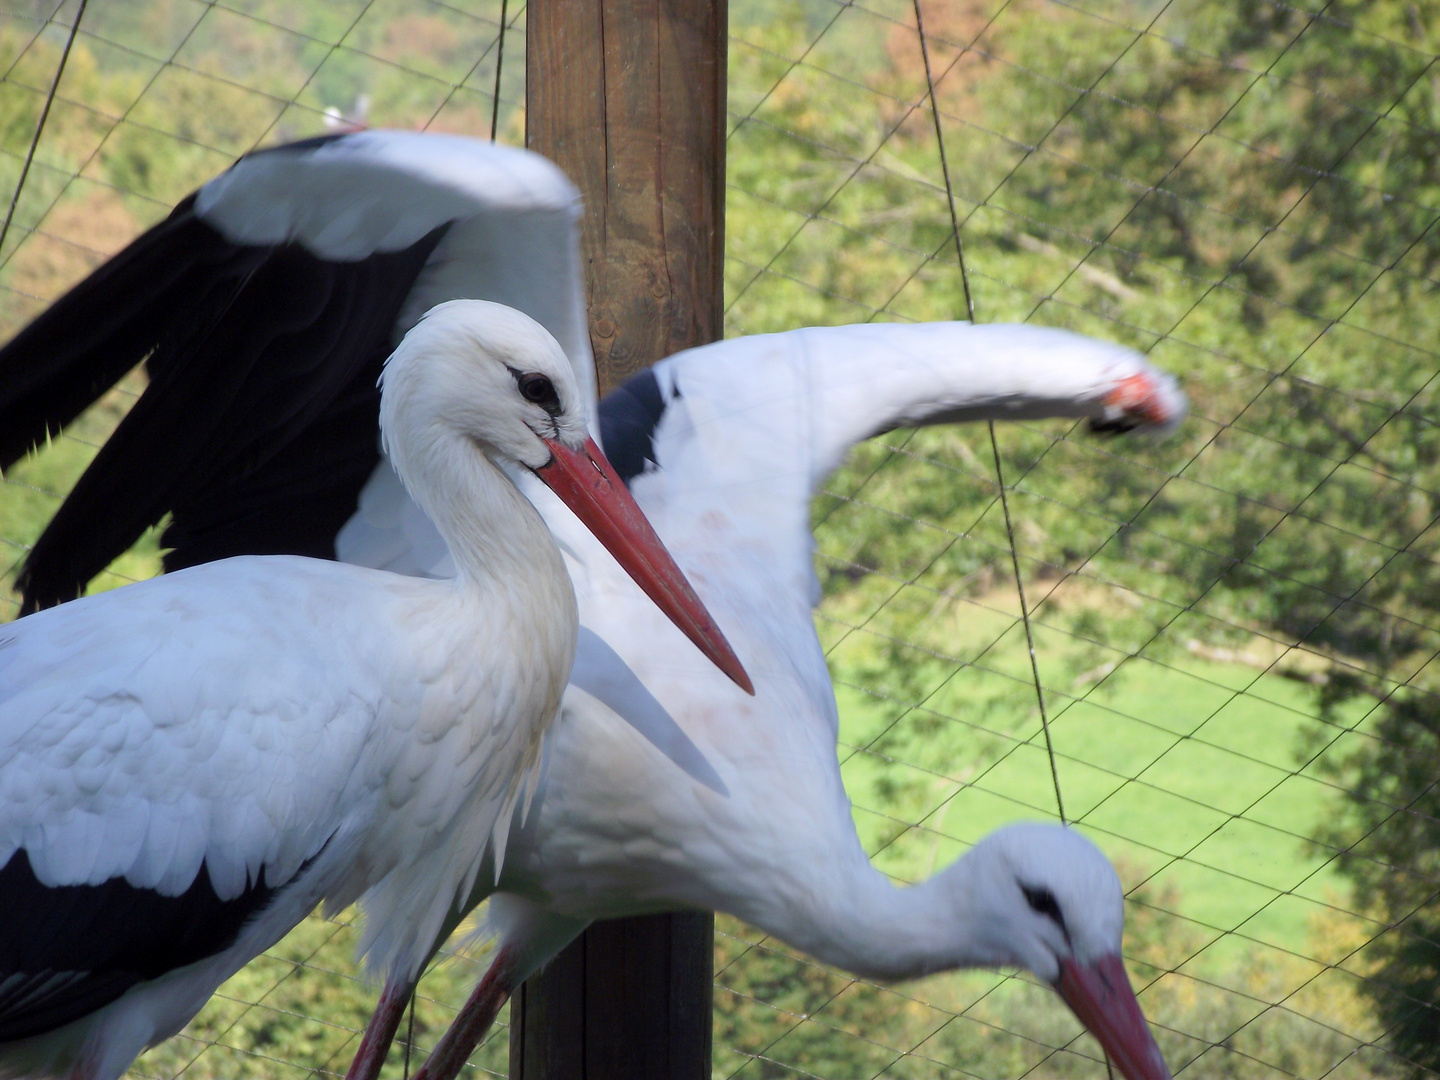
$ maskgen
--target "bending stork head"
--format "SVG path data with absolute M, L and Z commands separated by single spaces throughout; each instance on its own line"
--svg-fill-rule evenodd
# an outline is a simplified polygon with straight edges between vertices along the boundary
M 986 837 L 951 869 L 957 871 L 957 894 L 971 910 L 979 933 L 971 946 L 985 951 L 985 965 L 1025 967 L 1052 985 L 1099 1042 L 1123 1075 L 1133 1080 L 1169 1080 L 1170 1074 L 1133 992 L 1121 956 L 1123 901 L 1121 884 L 1111 863 L 1091 841 L 1072 829 L 1049 824 L 1025 823 L 1006 827 Z

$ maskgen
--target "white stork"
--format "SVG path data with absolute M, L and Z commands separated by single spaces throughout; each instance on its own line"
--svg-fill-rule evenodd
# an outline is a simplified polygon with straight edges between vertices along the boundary
M 711 607 L 746 617 L 744 650 L 761 691 L 751 702 L 689 660 L 669 629 L 654 622 L 552 499 L 532 494 L 561 540 L 582 606 L 580 638 L 562 728 L 552 733 L 543 797 L 524 828 L 513 830 L 492 920 L 502 936 L 496 962 L 433 1071 L 450 1069 L 516 983 L 565 944 L 591 919 L 682 904 L 727 910 L 850 970 L 898 976 L 969 962 L 1025 964 L 1051 980 L 1088 964 L 1091 993 L 1079 975 L 1057 984 L 1134 1080 L 1164 1076 L 1119 968 L 1118 887 L 1107 864 L 1077 833 L 1048 829 L 1007 833 L 919 889 L 894 890 L 867 864 L 854 833 L 834 756 L 835 703 L 808 609 L 815 598 L 807 514 L 809 493 L 853 441 L 896 426 L 968 419 L 1072 414 L 1112 428 L 1169 426 L 1183 413 L 1183 397 L 1131 351 L 1036 327 L 938 325 L 841 327 L 738 340 L 688 352 L 635 379 L 608 400 L 600 422 L 621 473 L 654 510 Z M 560 175 L 523 152 L 443 138 L 370 132 L 253 155 L 176 210 L 180 230 L 211 245 L 193 273 L 238 304 L 252 304 L 245 266 L 286 263 L 304 283 L 363 281 L 389 298 L 361 328 L 339 321 L 319 302 L 262 343 L 237 348 L 221 314 L 190 319 L 185 294 L 146 287 L 127 268 L 176 248 L 159 226 L 0 353 L 0 441 L 9 418 L 36 436 L 63 419 L 38 407 L 71 385 L 70 417 L 125 365 L 98 368 L 115 330 L 87 338 L 33 378 L 9 376 L 36 368 L 40 343 L 64 344 L 63 327 L 131 290 L 178 328 L 158 344 L 159 376 L 72 494 L 26 563 L 28 604 L 70 596 L 147 524 L 172 511 L 170 567 L 240 550 L 307 550 L 408 573 L 453 574 L 447 547 L 374 451 L 372 409 L 347 336 L 374 344 L 411 308 L 461 292 L 502 297 L 551 327 L 584 381 L 590 378 L 575 248 L 573 193 Z M 978 891 L 992 898 L 990 926 L 950 921 L 917 935 L 914 903 L 945 904 Z M 355 1070 L 377 1069 L 409 989 L 403 978 L 389 985 Z M 214 382 L 225 387 L 225 430 L 213 436 L 186 413 L 186 399 Z M 230 466 L 179 473 L 162 456 L 177 439 Z M 96 535 L 93 522 L 122 510 L 138 482 L 148 499 L 125 528 Z M 485 873 L 446 926 L 493 889 Z M 22 433 L 0 444 L 0 463 L 30 445 Z M 379 237 L 412 244 L 385 254 Z M 516 183 L 493 178 L 513 166 Z
M 836 755 L 838 711 L 810 609 L 819 599 L 809 527 L 810 497 L 855 442 L 895 428 L 991 418 L 1088 417 L 1103 430 L 1167 430 L 1183 416 L 1186 402 L 1171 380 L 1128 349 L 1057 330 L 1022 326 L 939 324 L 815 328 L 732 340 L 679 353 L 629 381 L 600 403 L 600 427 L 617 467 L 711 609 L 733 632 L 757 688 L 748 699 L 681 653 L 677 641 L 619 576 L 601 570 L 554 501 L 535 497 L 567 553 L 581 608 L 581 641 L 560 721 L 547 737 L 544 775 L 531 812 L 512 832 L 499 882 L 485 874 L 449 926 L 487 895 L 498 944 L 488 972 L 416 1080 L 447 1080 L 455 1076 L 509 994 L 594 920 L 686 907 L 726 911 L 836 967 L 868 977 L 902 980 L 962 966 L 1022 966 L 1054 985 L 1129 1080 L 1162 1080 L 1169 1075 L 1135 1001 L 1120 959 L 1121 890 L 1113 869 L 1095 846 L 1076 831 L 1037 823 L 1002 828 L 946 870 L 914 888 L 896 888 L 868 862 L 855 830 Z M 405 548 L 397 521 L 415 538 L 423 528 L 399 508 L 404 492 L 381 475 L 371 482 L 337 549 L 346 560 Z M 385 990 L 349 1076 L 374 1077 L 413 987 L 395 979 Z M 407 558 L 438 546 L 421 538 Z
M 524 469 L 548 484 L 713 658 L 744 680 L 733 654 L 585 430 L 585 406 L 560 346 L 530 317 L 492 302 L 452 301 L 434 309 L 406 336 L 385 368 L 380 422 L 394 467 L 453 555 L 456 575 L 441 582 L 296 556 L 234 557 L 39 612 L 0 631 L 0 1075 L 66 1075 L 81 1080 L 118 1078 L 140 1050 L 180 1030 L 223 981 L 324 902 L 333 910 L 362 898 L 368 916 L 362 949 L 394 978 L 413 980 L 454 905 L 472 890 L 483 852 L 495 842 L 489 865 L 499 866 L 513 808 L 531 783 L 543 733 L 555 716 L 574 654 L 577 620 L 573 590 L 560 554 L 540 516 L 501 469 Z

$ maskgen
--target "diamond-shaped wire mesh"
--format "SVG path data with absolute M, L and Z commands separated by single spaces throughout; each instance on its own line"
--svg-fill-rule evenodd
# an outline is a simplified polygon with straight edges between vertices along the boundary
M 1440 254 L 1440 4 L 1002 0 L 923 0 L 927 37 L 977 319 L 1059 325 L 1134 345 L 1183 380 L 1194 411 L 1168 443 L 1102 442 L 1066 422 L 997 428 L 1066 813 L 1116 860 L 1129 895 L 1126 957 L 1176 1075 L 1353 1079 L 1440 1074 L 1440 916 L 1437 554 L 1436 261 Z M 324 130 L 327 111 L 381 125 L 488 133 L 500 3 L 357 0 L 309 6 L 268 0 L 91 0 L 0 252 L 0 331 L 7 335 L 245 149 Z M 840 760 L 862 838 L 880 868 L 901 882 L 928 877 L 999 823 L 1057 814 L 987 434 L 980 428 L 892 433 L 860 448 L 813 507 L 825 600 L 816 618 L 842 705 Z M 731 0 L 726 326 L 730 336 L 815 324 L 955 318 L 965 310 L 912 0 Z M 966 972 L 881 988 L 826 968 L 725 916 L 716 939 L 715 1075 L 727 1077 L 1104 1076 L 1098 1050 L 1048 989 L 1023 976 Z M 183 1035 L 139 1059 L 135 1076 L 263 1076 L 342 1071 L 375 993 L 356 977 L 349 917 L 309 922 L 230 982 Z M 11 1 L 0 28 L 0 196 L 14 192 L 76 5 Z M 0 540 L 16 562 L 144 382 L 138 371 L 0 485 Z M 463 956 L 426 978 L 414 1043 L 427 1049 L 480 970 Z M 500 114 L 501 141 L 521 141 L 524 6 L 511 3 Z M 96 582 L 106 588 L 155 572 L 153 534 Z M 503 1024 L 473 1059 L 474 1072 L 505 1072 Z

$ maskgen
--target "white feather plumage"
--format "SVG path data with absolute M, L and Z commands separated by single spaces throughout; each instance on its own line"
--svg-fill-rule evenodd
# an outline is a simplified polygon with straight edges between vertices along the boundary
M 242 557 L 204 565 L 34 614 L 0 630 L 0 866 L 21 846 L 42 886 L 97 885 L 119 876 L 137 888 L 177 897 L 205 873 L 221 900 L 233 899 L 260 880 L 279 892 L 225 952 L 145 983 L 65 1029 L 0 1047 L 0 1075 L 15 1064 L 54 1072 L 83 1044 L 95 1060 L 125 1065 L 144 1045 L 182 1025 L 220 982 L 323 899 L 333 910 L 363 897 L 368 918 L 361 947 L 380 970 L 413 974 L 457 899 L 469 889 L 493 834 L 504 828 L 556 711 L 573 657 L 577 619 L 572 588 L 543 520 L 489 457 L 541 467 L 552 454 L 540 437 L 584 441 L 584 406 L 560 348 L 532 319 L 493 304 L 458 301 L 436 310 L 402 344 L 387 369 L 382 407 L 399 464 L 455 554 L 460 574 L 444 582 L 296 557 Z M 510 368 L 547 375 L 560 396 L 555 414 L 522 401 Z
M 1051 328 L 942 323 L 813 328 L 725 341 L 676 354 L 651 369 L 664 408 L 648 434 L 653 463 L 629 484 L 709 607 L 735 628 L 735 644 L 756 681 L 757 695 L 747 698 L 705 668 L 698 655 L 650 612 L 558 502 L 543 491 L 530 491 L 565 554 L 579 599 L 582 627 L 561 721 L 546 737 L 546 767 L 535 809 L 512 840 L 491 909 L 504 974 L 471 1000 L 484 1013 L 592 920 L 686 907 L 727 911 L 832 964 L 873 977 L 904 978 L 960 965 L 1022 963 L 1049 976 L 1055 956 L 1038 947 L 1020 911 L 1005 918 L 1005 905 L 1020 899 L 1012 863 L 1059 890 L 1089 952 L 1119 947 L 1119 893 L 1112 868 L 1087 840 L 1051 827 L 1009 829 L 973 856 L 913 888 L 898 889 L 871 865 L 856 833 L 836 756 L 838 711 L 810 608 L 818 601 L 809 513 L 811 496 L 854 443 L 894 427 L 983 418 L 1087 417 L 1164 430 L 1183 417 L 1186 402 L 1173 381 L 1130 349 Z M 378 471 L 366 493 L 375 500 L 346 526 L 355 540 L 389 522 L 416 521 L 390 499 L 399 491 Z M 456 1042 L 421 1074 L 445 1080 L 466 1056 L 468 1043 Z M 388 540 L 371 537 L 371 550 L 406 551 L 397 527 Z M 389 1021 L 382 1005 L 366 1042 Z M 354 559 L 365 547 L 340 544 L 341 557 Z M 483 879 L 468 904 L 493 891 Z M 381 1001 L 404 1000 L 393 983 Z

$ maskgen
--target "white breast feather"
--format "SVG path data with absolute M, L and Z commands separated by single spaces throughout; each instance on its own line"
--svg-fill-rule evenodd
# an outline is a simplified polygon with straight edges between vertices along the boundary
M 301 558 L 228 559 L 61 606 L 0 629 L 0 862 L 24 845 L 43 884 L 97 884 L 114 876 L 174 896 L 189 887 L 204 863 L 222 900 L 237 895 L 265 869 L 268 886 L 283 884 L 338 831 L 362 830 L 364 840 L 352 874 L 325 889 L 333 900 L 347 903 L 367 890 L 374 961 L 412 962 L 417 941 L 427 944 L 451 899 L 436 880 L 456 891 L 474 872 L 495 826 L 515 800 L 517 765 L 529 769 L 538 755 L 537 693 L 557 704 L 566 665 L 544 680 L 545 657 L 574 646 L 558 639 L 510 666 L 517 645 L 469 635 L 463 622 L 429 609 L 416 595 L 452 597 L 451 587 Z M 412 624 L 405 634 L 386 632 L 400 618 Z

